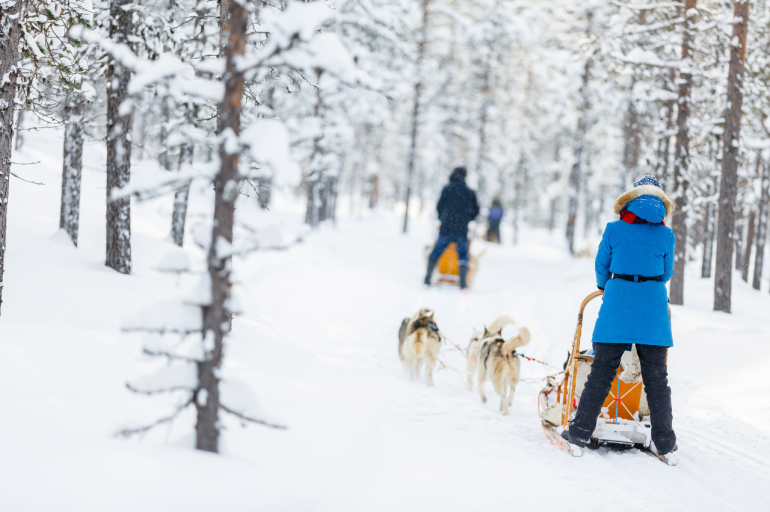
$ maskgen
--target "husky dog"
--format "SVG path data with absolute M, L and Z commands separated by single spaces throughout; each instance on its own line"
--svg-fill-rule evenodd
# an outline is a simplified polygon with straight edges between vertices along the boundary
M 504 415 L 508 414 L 512 402 L 516 387 L 520 379 L 520 359 L 514 350 L 528 344 L 531 338 L 530 331 L 525 327 L 519 328 L 519 335 L 504 341 L 501 335 L 502 327 L 497 331 L 491 332 L 487 329 L 479 342 L 478 355 L 478 389 L 482 403 L 486 403 L 487 399 L 484 390 L 484 384 L 487 379 L 491 380 L 495 390 L 501 397 L 500 410 Z
M 434 311 L 427 309 L 422 309 L 410 319 L 404 319 L 399 330 L 399 356 L 409 370 L 411 379 L 418 378 L 422 372 L 422 367 L 425 366 L 425 380 L 428 385 L 433 385 L 433 372 L 435 368 L 441 343 L 437 325 L 433 319 Z
M 501 315 L 484 331 L 477 329 L 473 331 L 466 353 L 467 360 L 466 363 L 467 383 L 470 390 L 473 390 L 473 376 L 476 372 L 478 361 L 478 353 L 479 343 L 485 332 L 501 331 L 504 326 L 515 324 L 515 321 L 507 315 Z

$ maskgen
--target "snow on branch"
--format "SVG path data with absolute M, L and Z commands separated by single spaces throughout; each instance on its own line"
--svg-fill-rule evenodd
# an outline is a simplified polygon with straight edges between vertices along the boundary
M 626 63 L 640 65 L 646 65 L 674 69 L 679 69 L 681 66 L 680 61 L 672 63 L 661 60 L 654 52 L 644 50 L 638 47 L 634 47 L 626 56 L 619 52 L 614 52 L 610 55 L 614 58 Z
M 110 198 L 113 200 L 134 195 L 140 199 L 149 199 L 164 195 L 185 188 L 194 180 L 199 178 L 208 181 L 212 181 L 220 164 L 218 154 L 213 154 L 211 162 L 196 162 L 194 166 L 188 163 L 183 164 L 178 172 L 171 173 L 162 168 L 149 166 L 141 172 L 132 173 L 129 183 L 119 189 L 113 189 Z
M 662 2 L 658 3 L 638 4 L 628 4 L 615 0 L 609 0 L 612 4 L 620 7 L 629 9 L 642 11 L 643 10 L 651 10 L 661 8 L 670 8 L 683 7 L 685 4 L 678 2 Z
M 222 100 L 224 93 L 224 87 L 222 83 L 210 81 L 196 76 L 194 67 L 173 55 L 166 53 L 161 54 L 155 61 L 148 61 L 137 56 L 126 44 L 116 43 L 94 31 L 86 29 L 82 24 L 70 29 L 69 34 L 70 38 L 81 40 L 98 46 L 122 66 L 135 72 L 128 86 L 128 94 L 133 95 L 140 94 L 147 86 L 159 83 L 165 83 L 168 87 L 170 93 L 176 97 L 185 95 L 209 100 L 217 102 Z
M 178 299 L 171 299 L 157 304 L 144 310 L 125 321 L 121 327 L 122 331 L 149 331 L 163 333 L 167 332 L 187 334 L 202 331 L 202 317 L 200 307 Z
M 198 384 L 196 369 L 193 364 L 183 364 L 177 365 L 167 366 L 152 374 L 137 379 L 130 383 L 126 384 L 127 388 L 136 393 L 151 395 L 161 393 L 183 390 L 193 391 L 197 388 Z
M 290 139 L 288 130 L 283 122 L 270 119 L 258 119 L 242 132 L 240 139 L 241 144 L 248 147 L 252 157 L 262 165 L 273 170 L 274 181 L 275 185 L 295 185 L 301 180 L 301 171 L 298 165 L 290 158 Z

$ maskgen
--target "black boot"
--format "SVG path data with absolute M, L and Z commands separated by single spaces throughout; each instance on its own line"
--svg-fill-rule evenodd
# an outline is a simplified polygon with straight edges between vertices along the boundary
M 581 448 L 585 447 L 589 441 L 587 440 L 574 437 L 570 434 L 569 429 L 564 429 L 561 434 L 561 438 L 565 440 L 569 443 L 577 446 Z
M 463 290 L 467 289 L 467 282 L 468 266 L 466 265 L 460 265 L 459 270 L 459 274 L 460 286 L 461 290 Z
M 429 259 L 428 262 L 427 270 L 426 275 L 424 280 L 424 284 L 429 286 L 431 283 L 432 274 L 436 265 L 438 260 L 436 259 Z

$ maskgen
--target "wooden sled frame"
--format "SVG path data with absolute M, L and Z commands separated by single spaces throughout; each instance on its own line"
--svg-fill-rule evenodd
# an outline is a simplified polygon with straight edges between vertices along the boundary
M 620 379 L 621 368 L 619 367 L 611 387 L 610 393 L 605 401 L 602 415 L 597 420 L 597 426 L 591 437 L 599 442 L 607 444 L 634 445 L 640 444 L 645 448 L 649 447 L 651 439 L 651 429 L 649 421 L 639 416 L 639 403 L 642 387 L 642 382 L 628 383 Z M 556 403 L 552 405 L 556 413 L 560 412 L 559 432 L 567 428 L 577 405 L 575 397 L 578 382 L 578 366 L 580 362 L 591 363 L 594 356 L 580 355 L 580 348 L 584 310 L 592 300 L 603 295 L 603 291 L 599 290 L 590 294 L 582 301 L 578 315 L 578 320 L 569 359 L 561 379 L 550 377 L 538 401 L 540 407 L 548 407 L 547 397 L 553 390 L 557 392 Z M 555 443 L 560 443 L 560 439 L 555 430 L 556 417 L 551 416 L 548 422 L 542 414 L 542 423 L 548 437 Z M 614 411 L 614 418 L 609 415 Z

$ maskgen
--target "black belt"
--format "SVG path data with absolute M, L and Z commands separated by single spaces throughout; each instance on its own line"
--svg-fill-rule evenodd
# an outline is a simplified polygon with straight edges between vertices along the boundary
M 632 282 L 660 281 L 661 281 L 661 276 L 650 277 L 638 275 L 632 275 L 618 274 L 612 273 L 610 279 L 621 279 Z

